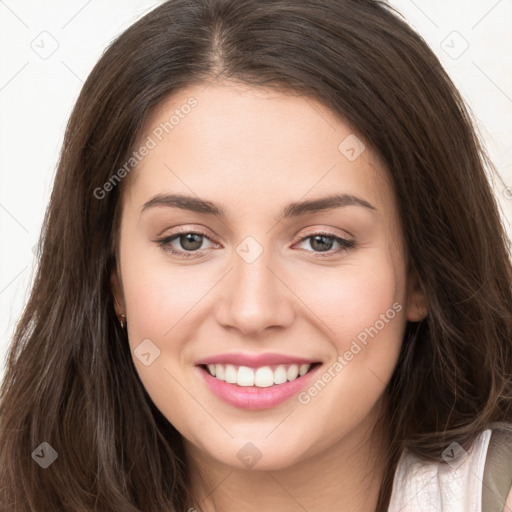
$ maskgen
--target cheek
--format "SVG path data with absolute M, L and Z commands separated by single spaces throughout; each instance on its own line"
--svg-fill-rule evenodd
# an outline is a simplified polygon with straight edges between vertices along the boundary
M 389 312 L 386 319 L 393 319 L 403 316 L 398 313 L 404 309 L 403 303 L 405 299 L 403 292 L 405 286 L 403 274 L 397 274 L 396 269 L 401 267 L 394 264 L 391 258 L 383 254 L 382 258 L 373 257 L 356 263 L 341 264 L 338 268 L 330 268 L 309 276 L 300 283 L 296 280 L 298 297 L 303 297 L 308 306 L 322 320 L 326 333 L 334 342 L 340 351 L 346 350 L 352 340 L 378 322 L 377 327 L 382 329 L 381 316 Z M 398 325 L 402 322 L 386 322 L 386 328 L 393 323 Z
M 186 356 L 187 342 L 197 336 L 197 316 L 202 304 L 200 300 L 212 286 L 205 280 L 195 274 L 191 267 L 173 268 L 164 261 L 156 261 L 145 254 L 134 251 L 124 261 L 123 285 L 126 304 L 129 343 L 135 367 L 143 386 L 156 406 L 173 425 L 181 431 L 187 431 L 187 415 L 192 414 L 199 421 L 202 411 L 184 390 L 189 387 L 184 384 L 187 377 L 183 372 L 183 366 L 190 362 Z M 144 353 L 139 349 L 148 339 L 151 343 L 145 351 L 150 353 L 150 364 L 146 365 L 136 354 Z
M 402 268 L 396 255 L 383 254 L 380 259 L 373 253 L 373 258 L 353 265 L 340 266 L 335 272 L 323 279 L 310 279 L 301 292 L 307 297 L 308 305 L 322 319 L 323 331 L 333 346 L 332 357 L 323 374 L 318 376 L 321 381 L 304 395 L 301 404 L 314 400 L 321 409 L 350 412 L 354 417 L 363 417 L 383 392 L 395 368 L 402 343 L 406 321 L 404 303 L 405 275 L 395 270 Z M 324 384 L 330 391 L 324 392 Z
M 212 287 L 214 283 L 211 273 L 207 269 L 201 270 L 193 266 L 185 266 L 181 267 L 171 264 L 159 251 L 144 249 L 138 250 L 134 249 L 127 252 L 123 265 L 123 285 L 131 344 L 135 344 L 146 338 L 158 340 L 161 344 L 175 336 L 175 331 L 179 329 L 180 339 L 188 338 L 184 329 L 189 328 L 188 315 L 196 309 L 201 299 Z

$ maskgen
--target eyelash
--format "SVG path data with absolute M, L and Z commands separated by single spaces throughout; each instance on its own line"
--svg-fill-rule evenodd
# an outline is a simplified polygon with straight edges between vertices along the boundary
M 297 242 L 298 244 L 316 236 L 322 236 L 333 239 L 336 242 L 341 246 L 340 250 L 333 253 L 331 250 L 323 252 L 307 251 L 313 253 L 313 257 L 318 258 L 325 258 L 353 249 L 356 245 L 354 241 L 348 240 L 337 236 L 330 232 L 320 230 L 320 231 L 309 234 Z M 174 255 L 186 258 L 191 258 L 196 257 L 199 250 L 191 251 L 183 251 L 172 248 L 169 244 L 176 239 L 183 235 L 191 234 L 201 236 L 210 240 L 210 239 L 206 234 L 199 231 L 184 230 L 161 239 L 160 239 L 154 241 L 165 250 Z

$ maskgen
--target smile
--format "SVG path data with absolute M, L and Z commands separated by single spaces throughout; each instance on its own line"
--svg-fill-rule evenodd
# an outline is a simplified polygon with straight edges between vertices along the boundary
M 295 364 L 268 366 L 262 366 L 258 368 L 253 368 L 246 366 L 238 366 L 231 364 L 210 364 L 205 366 L 210 375 L 222 381 L 244 387 L 248 387 L 253 386 L 263 388 L 282 384 L 293 381 L 307 373 L 313 365 L 311 364 Z
M 202 380 L 210 392 L 225 403 L 240 409 L 255 410 L 267 409 L 278 406 L 289 400 L 309 384 L 323 363 L 312 359 L 306 359 L 284 354 L 240 354 L 228 353 L 209 357 L 196 362 L 196 367 Z

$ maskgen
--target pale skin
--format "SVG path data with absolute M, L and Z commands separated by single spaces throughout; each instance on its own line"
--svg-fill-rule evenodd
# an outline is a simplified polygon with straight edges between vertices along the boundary
M 374 511 L 384 466 L 382 459 L 388 434 L 377 418 L 383 407 L 383 393 L 396 365 L 407 321 L 419 321 L 427 315 L 427 305 L 416 276 L 409 271 L 395 196 L 382 163 L 369 146 L 352 162 L 337 148 L 354 130 L 325 106 L 310 98 L 228 82 L 188 87 L 167 99 L 150 116 L 139 138 L 141 142 L 192 96 L 198 105 L 143 158 L 130 178 L 124 195 L 117 270 L 112 277 L 117 313 L 126 315 L 131 352 L 147 338 L 160 350 L 160 355 L 147 367 L 135 356 L 135 368 L 154 403 L 183 436 L 191 466 L 201 471 L 202 479 L 194 477 L 193 488 L 202 499 L 201 508 L 207 512 L 269 511 Z M 196 360 L 227 352 L 261 353 L 274 352 L 321 361 L 326 369 L 348 350 L 355 337 L 374 323 L 395 304 L 402 306 L 393 317 L 308 404 L 300 404 L 296 396 L 272 408 L 252 412 L 229 405 L 213 394 L 199 377 Z M 350 194 L 366 201 L 373 209 L 353 204 L 278 220 L 280 211 L 290 203 L 321 198 L 335 194 Z M 141 209 L 154 195 L 183 194 L 221 205 L 226 213 L 225 218 L 163 205 Z M 190 259 L 169 252 L 156 241 L 176 233 L 204 233 Z M 249 264 L 235 250 L 250 235 L 263 251 Z M 249 442 L 256 446 L 262 458 L 250 470 L 236 455 Z M 328 232 L 326 252 L 311 244 L 313 235 Z M 345 250 L 331 237 L 335 236 L 356 242 L 354 247 Z M 177 251 L 188 252 L 178 237 L 166 244 Z

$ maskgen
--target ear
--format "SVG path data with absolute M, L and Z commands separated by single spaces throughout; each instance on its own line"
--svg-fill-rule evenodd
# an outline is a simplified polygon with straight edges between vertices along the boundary
M 120 278 L 120 274 L 117 265 L 115 265 L 111 273 L 111 280 L 110 278 L 111 285 L 111 290 L 113 295 L 114 301 L 114 305 L 117 317 L 118 316 L 127 314 L 126 312 L 122 282 Z
M 411 268 L 409 272 L 407 283 L 406 317 L 409 322 L 418 322 L 424 319 L 428 313 L 428 303 L 417 274 L 415 270 Z

